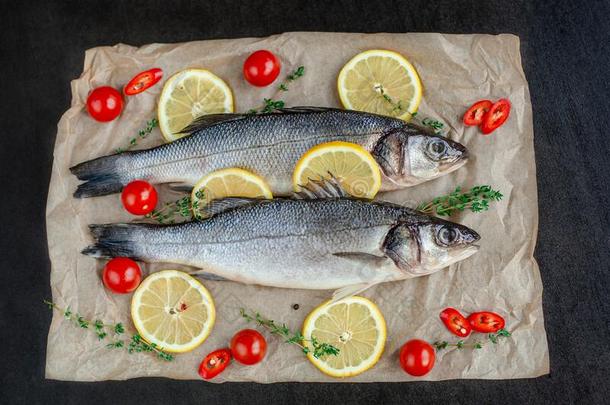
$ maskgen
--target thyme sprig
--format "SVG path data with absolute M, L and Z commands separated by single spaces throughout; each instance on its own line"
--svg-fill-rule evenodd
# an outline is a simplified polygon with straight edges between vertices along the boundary
M 293 344 L 299 346 L 304 354 L 310 353 L 316 358 L 320 358 L 327 355 L 338 355 L 340 350 L 336 347 L 327 343 L 320 343 L 313 335 L 308 339 L 303 336 L 300 332 L 292 332 L 285 324 L 279 325 L 272 320 L 266 318 L 257 312 L 253 312 L 249 315 L 244 308 L 240 308 L 240 315 L 250 322 L 254 321 L 260 326 L 264 327 L 272 333 L 283 337 L 285 343 Z M 309 343 L 313 350 L 309 348 Z M 307 344 L 304 342 L 310 342 Z
M 432 344 L 439 351 L 445 349 L 449 347 L 455 347 L 459 349 L 469 348 L 477 350 L 482 348 L 488 341 L 495 345 L 496 344 L 503 339 L 505 339 L 512 336 L 510 332 L 505 329 L 500 329 L 498 332 L 487 335 L 487 341 L 477 341 L 470 343 L 460 340 L 454 343 L 451 343 L 447 341 L 437 341 Z
M 374 87 L 377 91 L 380 96 L 390 104 L 393 108 L 391 112 L 399 111 L 403 111 L 404 108 L 401 100 L 396 101 L 387 94 L 382 84 L 379 84 Z M 416 114 L 417 113 L 412 113 L 411 115 L 413 118 Z
M 305 72 L 305 67 L 303 66 L 299 66 L 299 67 L 286 77 L 286 78 L 278 87 L 279 90 L 284 91 L 288 91 L 288 85 L 303 76 Z
M 151 120 L 147 121 L 146 126 L 144 129 L 139 130 L 138 135 L 130 139 L 128 145 L 122 148 L 117 148 L 115 153 L 121 153 L 126 151 L 136 146 L 139 139 L 145 139 L 149 136 L 153 129 L 157 127 L 159 123 L 156 118 L 152 118 Z
M 429 117 L 425 117 L 421 122 L 422 125 L 431 128 L 434 132 L 434 133 L 438 135 L 439 134 L 443 131 L 444 127 L 444 123 L 442 122 Z
M 89 320 L 77 313 L 72 312 L 70 308 L 62 308 L 50 301 L 44 299 L 44 303 L 52 310 L 56 310 L 63 314 L 64 317 L 79 328 L 93 330 L 100 341 L 108 337 L 110 332 L 115 339 L 105 346 L 109 349 L 122 348 L 126 348 L 128 353 L 153 352 L 161 359 L 167 361 L 172 361 L 174 356 L 164 351 L 155 344 L 150 344 L 144 341 L 138 333 L 132 335 L 127 347 L 125 341 L 121 339 L 121 335 L 125 333 L 125 329 L 122 323 L 106 323 L 99 319 L 93 320 Z
M 248 114 L 269 113 L 274 111 L 285 107 L 285 103 L 282 99 L 268 98 L 263 99 L 264 104 L 261 108 L 257 109 L 251 109 L 246 113 Z M 305 72 L 305 66 L 300 66 L 289 74 L 283 82 L 277 87 L 276 97 L 279 92 L 285 92 L 289 90 L 289 84 L 295 81 L 304 76 Z
M 162 224 L 175 224 L 179 219 L 179 222 L 190 221 L 194 219 L 200 220 L 203 219 L 201 208 L 202 201 L 204 201 L 204 193 L 202 190 L 198 190 L 195 194 L 197 199 L 193 201 L 190 195 L 185 196 L 175 201 L 167 202 L 159 209 L 154 210 L 145 216 Z
M 387 94 L 382 84 L 379 84 L 374 87 L 378 94 L 386 101 L 392 106 L 392 113 L 396 111 L 402 112 L 406 110 L 402 103 L 402 100 L 395 100 Z M 441 134 L 444 128 L 445 128 L 445 124 L 442 122 L 429 117 L 425 117 L 420 122 L 418 119 L 418 124 L 422 126 L 431 128 L 435 134 Z M 411 118 L 416 118 L 418 112 L 413 112 L 413 113 L 406 111 L 410 114 Z
M 193 214 L 191 208 L 191 198 L 189 194 L 175 201 L 167 202 L 160 208 L 154 210 L 144 217 L 152 219 L 162 224 L 174 224 L 178 220 L 193 220 Z
M 438 197 L 428 202 L 420 204 L 416 209 L 428 214 L 432 214 L 440 216 L 449 216 L 456 211 L 463 211 L 468 209 L 474 212 L 479 212 L 489 210 L 489 202 L 494 201 L 499 201 L 504 197 L 501 193 L 487 185 L 474 186 L 466 192 L 462 192 L 461 187 L 458 187 L 450 194 Z
M 170 361 L 174 360 L 174 356 L 172 354 L 165 352 L 154 343 L 148 343 L 142 339 L 141 335 L 137 334 L 132 335 L 131 340 L 127 348 L 128 353 L 154 352 L 157 356 L 159 358 L 166 361 Z
M 277 100 L 265 98 L 264 100 L 265 106 L 261 109 L 260 113 L 269 113 L 274 111 L 285 107 L 285 102 L 282 100 Z

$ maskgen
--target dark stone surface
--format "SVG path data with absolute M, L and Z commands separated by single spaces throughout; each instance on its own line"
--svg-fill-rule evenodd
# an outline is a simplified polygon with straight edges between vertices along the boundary
M 610 64 L 609 1 L 595 1 L 522 2 L 494 1 L 344 1 L 167 1 L 150 0 L 129 2 L 41 2 L 1 1 L 0 18 L 2 22 L 0 82 L 2 128 L 0 155 L 3 190 L 0 214 L 1 355 L 2 403 L 164 403 L 273 402 L 288 403 L 356 402 L 543 403 L 609 403 L 610 304 L 608 299 L 610 262 L 609 197 L 610 110 L 608 101 Z M 264 36 L 281 32 L 306 30 L 361 32 L 515 33 L 521 38 L 523 64 L 530 86 L 533 105 L 540 208 L 539 238 L 536 252 L 544 284 L 544 311 L 550 349 L 551 374 L 537 379 L 506 381 L 459 381 L 399 384 L 290 384 L 258 385 L 245 383 L 217 385 L 161 379 L 138 379 L 127 382 L 73 383 L 44 380 L 45 348 L 50 315 L 40 301 L 49 295 L 49 267 L 45 229 L 45 205 L 57 122 L 70 103 L 69 81 L 80 74 L 86 48 L 122 42 L 135 45 L 157 42 L 177 42 L 201 39 Z

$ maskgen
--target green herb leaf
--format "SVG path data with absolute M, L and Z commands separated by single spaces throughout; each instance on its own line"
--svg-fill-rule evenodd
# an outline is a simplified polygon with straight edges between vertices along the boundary
M 512 336 L 510 332 L 504 329 L 500 329 L 497 333 L 498 336 L 508 337 Z
M 82 317 L 83 316 L 77 315 L 77 322 L 79 326 L 79 327 L 87 329 L 89 325 L 89 322 Z
M 114 333 L 118 335 L 124 333 L 124 331 L 125 331 L 122 323 L 117 323 L 114 328 Z
M 123 341 L 115 341 L 117 342 L 113 342 L 106 345 L 106 347 L 110 349 L 117 348 L 123 348 L 124 346 L 124 345 Z

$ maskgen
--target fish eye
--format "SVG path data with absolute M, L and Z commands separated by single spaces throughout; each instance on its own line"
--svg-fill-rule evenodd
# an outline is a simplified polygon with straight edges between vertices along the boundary
M 427 149 L 430 155 L 436 157 L 440 157 L 446 152 L 447 148 L 446 143 L 439 139 L 433 139 L 427 144 Z
M 443 245 L 447 246 L 451 245 L 457 241 L 458 237 L 458 231 L 451 227 L 446 226 L 442 226 L 437 233 L 437 238 L 439 242 Z

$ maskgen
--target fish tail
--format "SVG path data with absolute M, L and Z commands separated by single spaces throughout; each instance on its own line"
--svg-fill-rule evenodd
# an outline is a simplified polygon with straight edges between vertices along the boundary
M 134 236 L 137 231 L 147 227 L 147 225 L 143 224 L 93 224 L 88 226 L 96 242 L 86 248 L 80 253 L 97 258 L 128 257 L 134 259 L 142 259 L 142 255 L 138 248 L 138 242 L 134 240 Z
M 121 191 L 124 185 L 120 178 L 117 163 L 119 159 L 124 157 L 127 154 L 117 154 L 103 157 L 84 162 L 70 168 L 70 171 L 80 180 L 86 181 L 79 185 L 77 189 L 74 193 L 74 198 L 83 198 L 108 195 Z

